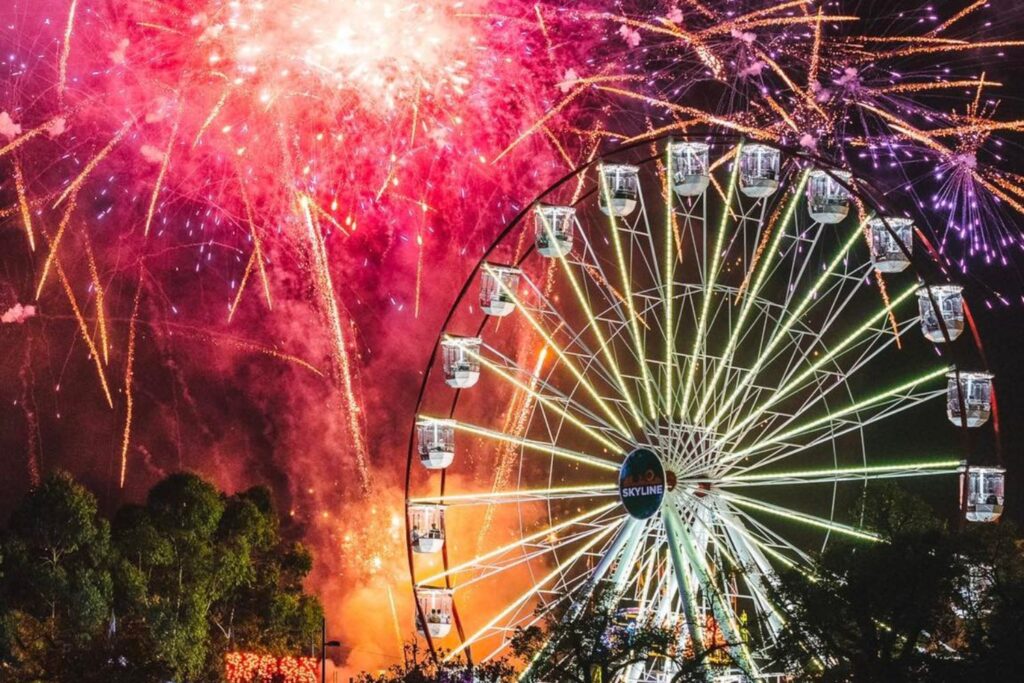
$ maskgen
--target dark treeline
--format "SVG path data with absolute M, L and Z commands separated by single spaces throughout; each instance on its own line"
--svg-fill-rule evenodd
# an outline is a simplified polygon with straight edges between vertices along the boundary
M 278 654 L 309 654 L 318 643 L 322 611 L 318 600 L 304 593 L 302 583 L 312 566 L 311 554 L 301 546 L 283 541 L 277 513 L 268 490 L 259 487 L 228 496 L 194 474 L 173 474 L 153 487 L 144 505 L 124 505 L 110 521 L 98 514 L 95 497 L 65 473 L 56 473 L 27 495 L 13 512 L 0 534 L 0 680 L 7 682 L 146 683 L 150 681 L 221 681 L 225 651 L 248 650 Z

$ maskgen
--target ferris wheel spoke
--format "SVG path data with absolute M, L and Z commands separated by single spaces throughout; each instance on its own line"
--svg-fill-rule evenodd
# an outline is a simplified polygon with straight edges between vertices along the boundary
M 771 351 L 763 355 L 769 343 L 764 337 L 778 329 L 783 323 L 781 316 L 775 318 L 767 308 L 762 316 L 765 324 L 760 342 L 757 347 L 757 357 L 760 367 L 755 366 L 738 372 L 736 376 L 731 378 L 733 385 L 745 381 L 746 385 L 736 399 L 731 395 L 725 400 L 731 402 L 726 418 L 718 418 L 725 413 L 720 407 L 711 422 L 716 428 L 725 423 L 728 429 L 744 412 L 743 407 L 760 400 L 775 391 L 778 385 L 774 381 L 771 388 L 757 384 L 763 370 L 784 363 L 783 377 L 789 376 L 808 356 L 818 353 L 831 329 L 833 323 L 839 320 L 839 313 L 856 298 L 861 284 L 860 278 L 847 275 L 834 277 L 833 285 L 819 291 L 818 301 L 804 312 L 809 312 L 822 302 L 830 302 L 832 312 L 824 323 L 813 331 L 796 326 L 787 331 L 788 344 L 776 343 Z M 750 379 L 746 379 L 746 374 L 755 373 Z M 843 296 L 843 290 L 848 287 L 850 291 Z
M 645 345 L 640 333 L 632 288 L 631 276 L 625 260 L 625 256 L 619 229 L 616 218 L 613 212 L 609 212 L 608 218 L 617 262 L 627 310 L 627 317 L 634 344 L 634 348 L 639 357 L 639 366 L 649 418 L 654 419 L 657 414 L 651 378 L 645 355 Z M 603 173 L 599 173 L 600 179 L 600 191 L 603 195 L 606 202 L 611 203 L 610 187 Z
M 731 504 L 724 499 L 720 499 L 721 508 L 726 510 L 723 520 L 725 526 L 741 536 L 749 542 L 787 568 L 795 569 L 799 567 L 798 562 L 783 553 L 782 549 L 792 553 L 803 563 L 810 565 L 812 561 L 811 557 L 784 538 L 752 517 L 748 512 Z
M 478 573 L 471 578 L 454 585 L 453 590 L 456 595 L 474 585 L 553 553 L 565 547 L 574 545 L 579 542 L 603 531 L 605 527 L 593 525 L 570 534 L 558 538 L 557 542 L 547 543 L 539 543 L 528 548 L 523 545 L 521 553 L 515 556 L 476 567 Z
M 777 637 L 785 623 L 785 619 L 769 596 L 770 592 L 767 582 L 774 574 L 773 568 L 762 550 L 745 536 L 736 530 L 737 522 L 731 519 L 732 515 L 723 508 L 720 513 L 727 538 L 731 544 L 744 572 L 744 580 L 751 591 L 753 601 L 762 615 L 766 615 L 766 621 L 773 638 Z
M 707 322 L 714 284 L 718 277 L 727 227 L 736 187 L 740 164 L 734 163 L 724 201 L 723 212 L 716 237 L 709 274 L 705 281 L 701 309 L 683 390 L 681 401 L 680 416 L 687 420 L 690 399 L 692 394 L 698 359 L 702 356 L 707 328 Z M 742 143 L 737 146 L 736 155 L 740 154 Z
M 851 420 L 845 421 L 846 427 L 839 429 L 833 428 L 828 432 L 808 442 L 801 444 L 778 444 L 774 450 L 762 455 L 758 460 L 748 465 L 733 468 L 733 474 L 744 474 L 768 466 L 795 455 L 826 443 L 832 442 L 849 433 L 861 431 L 870 424 L 884 420 L 906 410 L 945 394 L 945 389 L 928 393 L 913 395 L 901 401 L 894 401 L 883 410 L 865 419 Z
M 794 377 L 794 374 L 799 366 L 795 364 L 783 377 L 778 389 L 773 392 L 765 402 L 747 412 L 743 418 L 731 426 L 722 436 L 722 440 L 726 441 L 751 423 L 759 419 L 765 411 L 796 391 L 819 371 L 843 354 L 868 331 L 884 324 L 891 312 L 901 303 L 913 295 L 917 287 L 916 283 L 902 292 L 886 306 L 872 316 L 854 331 L 842 339 L 815 361 Z M 806 354 L 794 354 L 794 356 L 802 360 L 806 359 Z M 894 341 L 896 337 L 890 337 L 890 341 Z
M 888 328 L 880 328 L 878 334 L 847 350 L 852 351 L 865 346 L 860 355 L 850 367 L 833 370 L 819 369 L 815 375 L 802 381 L 801 386 L 789 391 L 790 396 L 804 390 L 804 401 L 800 406 L 788 413 L 777 412 L 766 416 L 760 416 L 762 421 L 756 424 L 749 421 L 735 438 L 730 437 L 734 443 L 742 443 L 752 431 L 758 428 L 764 433 L 783 428 L 808 410 L 812 405 L 823 401 L 836 390 L 847 387 L 850 380 L 862 369 L 869 366 L 870 362 L 887 350 L 899 337 L 890 333 Z M 825 382 L 829 377 L 834 378 L 834 382 L 826 386 Z M 907 322 L 905 326 L 915 324 L 915 319 Z M 723 434 L 722 442 L 726 440 Z
M 671 417 L 673 413 L 673 383 L 675 372 L 675 361 L 676 339 L 673 323 L 673 287 L 675 276 L 676 250 L 675 246 L 676 216 L 673 206 L 674 191 L 671 185 L 672 171 L 672 161 L 671 146 L 667 146 L 665 168 L 663 175 L 663 186 L 662 191 L 664 195 L 666 217 L 663 270 L 664 274 L 661 285 L 663 297 L 664 330 L 665 350 L 662 394 L 663 398 L 665 415 Z
M 820 290 L 847 256 L 849 251 L 861 236 L 866 222 L 863 222 L 853 231 L 837 254 L 797 306 L 793 309 L 785 322 L 779 326 L 751 368 L 737 383 L 732 392 L 718 409 L 717 413 L 708 424 L 709 428 L 714 428 L 728 416 L 729 409 L 765 365 L 777 346 L 785 340 L 790 330 L 801 318 L 814 301 Z
M 529 628 L 540 623 L 547 617 L 549 613 L 563 603 L 567 602 L 575 597 L 575 586 L 573 588 L 553 597 L 547 603 L 530 613 L 529 613 L 510 622 L 501 630 L 507 633 L 514 633 L 517 628 Z M 511 638 L 506 635 L 494 649 L 479 661 L 488 662 L 504 652 L 511 643 Z M 548 645 L 550 641 L 546 640 L 524 671 L 520 673 L 520 680 Z M 582 577 L 576 577 L 575 582 L 579 583 Z
M 962 464 L 960 459 L 947 458 L 927 461 L 908 462 L 899 464 L 849 467 L 841 468 L 776 472 L 763 472 L 731 475 L 727 474 L 716 484 L 723 487 L 739 487 L 807 484 L 830 484 L 842 482 L 898 478 L 916 476 L 954 474 Z
M 523 275 L 522 280 L 531 291 L 531 297 L 540 304 L 532 308 L 527 300 L 522 302 L 526 310 L 535 312 L 541 321 L 549 321 L 549 329 L 562 332 L 566 339 L 563 349 L 567 355 L 585 362 L 586 367 L 581 369 L 584 374 L 591 370 L 604 382 L 611 386 L 615 386 L 614 374 L 618 367 L 613 356 L 606 356 L 605 360 L 611 359 L 611 371 L 602 363 L 600 358 L 585 341 L 586 330 L 591 329 L 588 315 L 588 325 L 581 330 L 577 330 L 554 303 L 529 275 Z M 599 344 L 603 339 L 600 326 L 593 329 Z M 583 292 L 583 305 L 592 314 L 592 309 L 586 299 L 586 292 Z
M 582 557 L 601 541 L 621 526 L 625 522 L 621 520 L 618 524 L 610 525 L 597 534 L 557 567 L 520 595 L 512 600 L 509 605 L 490 620 L 482 627 L 467 637 L 456 647 L 446 655 L 445 661 L 450 661 L 475 642 L 494 629 L 496 625 L 533 597 L 545 586 L 570 568 Z
M 518 549 L 573 526 L 601 516 L 616 507 L 617 503 L 613 502 L 604 505 L 554 525 L 543 528 L 525 537 L 474 557 L 418 582 L 424 585 L 433 585 L 447 577 L 451 577 L 477 568 L 483 563 L 497 559 L 507 553 Z
M 625 438 L 630 438 L 630 432 L 588 379 L 576 366 L 568 355 L 528 310 L 513 290 L 498 277 L 494 277 L 505 295 L 511 300 L 537 334 L 542 338 L 555 353 L 565 366 L 574 376 L 601 409 L 616 426 Z M 485 270 L 490 269 L 488 265 L 484 264 Z
M 557 258 L 568 281 L 575 295 L 577 302 L 587 317 L 589 327 L 594 333 L 600 350 L 612 372 L 616 383 L 638 427 L 642 427 L 644 421 L 630 391 L 627 387 L 621 370 L 604 335 L 602 328 L 597 321 L 592 307 L 566 255 L 560 253 Z M 542 219 L 544 227 L 547 232 L 549 240 L 554 241 L 552 230 L 546 219 Z
M 762 512 L 829 531 L 839 533 L 863 540 L 879 542 L 881 537 L 872 532 L 774 504 L 756 500 L 733 492 L 720 491 L 719 495 L 734 505 Z
M 703 626 L 696 598 L 695 582 L 691 574 L 692 569 L 686 558 L 682 545 L 684 541 L 685 533 L 682 521 L 674 508 L 668 506 L 663 516 L 663 520 L 670 556 L 686 624 L 695 654 L 704 642 Z
M 595 484 L 587 485 L 526 489 L 507 492 L 498 492 L 494 491 L 462 494 L 447 494 L 434 497 L 422 497 L 410 499 L 414 503 L 443 504 L 447 506 L 470 506 L 504 504 L 518 504 L 582 498 L 592 498 L 617 495 L 617 484 Z
M 782 444 L 793 438 L 821 428 L 855 413 L 888 401 L 899 400 L 909 403 L 916 398 L 917 402 L 938 396 L 937 392 L 930 392 L 922 397 L 916 397 L 911 393 L 914 388 L 924 383 L 945 375 L 948 369 L 944 366 L 919 377 L 824 416 L 798 426 L 785 429 L 794 419 L 802 415 L 803 411 L 793 416 L 771 434 L 765 436 L 749 446 L 732 451 L 724 460 L 729 461 L 740 459 L 770 446 Z M 869 421 L 856 420 L 857 426 L 862 426 Z M 819 399 L 810 400 L 807 406 L 815 405 Z
M 453 425 L 455 429 L 487 438 L 520 446 L 526 449 L 542 452 L 611 471 L 618 471 L 619 466 L 613 463 L 598 457 L 584 453 L 560 447 L 554 444 L 514 436 L 461 421 L 454 421 Z M 420 419 L 432 419 L 422 415 Z
M 685 557 L 693 571 L 696 582 L 705 598 L 710 602 L 716 623 L 726 637 L 726 646 L 735 662 L 744 670 L 746 674 L 756 680 L 758 673 L 750 653 L 742 639 L 735 614 L 730 605 L 714 582 L 713 573 L 704 554 L 698 551 L 690 535 L 685 533 L 678 533 L 677 523 L 681 528 L 682 522 L 678 518 L 678 511 L 671 505 L 667 507 L 666 521 L 671 520 L 670 527 L 677 530 L 671 539 L 672 545 L 680 544 Z M 707 528 L 707 534 L 712 543 L 716 542 L 714 533 Z
M 481 343 L 481 349 L 487 351 L 500 361 L 503 366 L 498 366 L 482 355 L 479 356 L 481 364 L 521 391 L 548 407 L 565 405 L 565 410 L 572 408 L 580 421 L 589 420 L 588 427 L 598 430 L 614 438 L 623 439 L 621 433 L 611 424 L 582 404 L 552 385 L 534 371 L 528 370 L 487 343 Z M 529 385 L 514 378 L 516 375 L 529 377 Z M 537 389 L 542 389 L 549 393 L 542 393 Z
M 756 261 L 752 263 L 747 277 L 751 284 L 742 294 L 743 301 L 736 323 L 731 328 L 729 337 L 722 355 L 723 362 L 718 364 L 704 391 L 703 396 L 696 410 L 696 422 L 702 422 L 716 387 L 727 367 L 731 364 L 735 354 L 737 344 L 745 327 L 746 320 L 756 302 L 767 275 L 772 269 L 772 265 L 779 250 L 779 245 L 793 219 L 796 208 L 802 198 L 809 171 L 804 171 L 789 200 L 785 213 L 777 225 L 769 225 L 767 229 L 772 232 L 771 242 Z
M 468 351 L 468 355 L 478 361 L 482 367 L 495 374 L 512 386 L 530 396 L 543 406 L 559 415 L 596 441 L 612 451 L 618 450 L 619 446 L 600 432 L 599 427 L 589 424 L 561 404 L 565 403 L 569 405 L 579 405 L 574 402 L 568 402 L 563 398 L 554 399 L 538 392 L 477 352 Z

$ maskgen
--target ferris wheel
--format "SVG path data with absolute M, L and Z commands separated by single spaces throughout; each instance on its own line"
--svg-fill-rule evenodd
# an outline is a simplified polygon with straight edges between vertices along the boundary
M 993 381 L 961 287 L 946 280 L 930 245 L 911 219 L 886 210 L 864 180 L 791 150 L 716 135 L 644 142 L 576 170 L 523 210 L 485 253 L 451 310 L 425 375 L 410 441 L 406 493 L 409 552 L 418 630 L 434 651 L 481 661 L 501 655 L 517 627 L 533 626 L 552 608 L 567 614 L 599 592 L 623 622 L 644 622 L 675 629 L 680 654 L 717 650 L 707 661 L 709 677 L 719 680 L 770 679 L 771 645 L 782 624 L 768 586 L 781 568 L 811 566 L 813 554 L 838 535 L 868 544 L 883 541 L 850 512 L 876 479 L 946 477 L 951 498 L 960 474 L 961 507 L 969 521 L 997 521 L 1004 504 Z M 667 681 L 675 665 L 660 659 L 632 666 L 621 679 L 630 682 Z

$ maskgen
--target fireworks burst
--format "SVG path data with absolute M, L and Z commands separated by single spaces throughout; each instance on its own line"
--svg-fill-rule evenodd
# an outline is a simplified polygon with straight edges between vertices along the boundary
M 999 119 L 994 94 L 1001 85 L 984 66 L 1022 48 L 987 26 L 985 1 L 870 19 L 855 3 L 784 0 L 629 2 L 518 3 L 512 0 L 13 0 L 0 9 L 0 264 L 0 383 L 22 420 L 0 433 L 0 449 L 26 453 L 26 477 L 37 481 L 42 463 L 58 462 L 137 494 L 165 470 L 191 466 L 216 475 L 224 485 L 286 480 L 287 506 L 319 549 L 317 582 L 332 586 L 341 571 L 375 586 L 402 571 L 401 540 L 390 516 L 338 515 L 339 507 L 393 481 L 401 449 L 391 416 L 413 402 L 407 368 L 420 367 L 443 310 L 462 274 L 435 261 L 478 251 L 541 187 L 614 145 L 709 127 L 805 149 L 876 177 L 887 189 L 908 188 L 933 213 L 936 242 L 963 272 L 977 262 L 1012 266 L 1022 238 L 1011 222 L 1024 212 L 1024 179 L 998 168 L 1003 140 L 1024 122 Z M 545 340 L 523 333 L 523 363 L 544 366 Z M 536 402 L 526 384 L 507 418 L 517 425 Z M 383 616 L 390 642 L 402 603 Z M 98 444 L 84 453 L 63 453 L 70 441 Z M 338 550 L 361 561 L 339 567 Z M 484 528 L 502 522 L 488 511 Z

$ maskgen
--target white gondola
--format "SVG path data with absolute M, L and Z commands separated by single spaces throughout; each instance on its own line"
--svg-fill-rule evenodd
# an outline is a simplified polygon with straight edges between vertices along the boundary
M 573 245 L 575 216 L 575 207 L 539 204 L 535 209 L 535 244 L 539 253 L 546 258 L 554 258 L 564 256 L 570 253 Z
M 948 379 L 947 392 L 947 416 L 954 425 L 960 426 L 965 422 L 967 427 L 974 428 L 979 427 L 987 422 L 991 414 L 992 381 L 993 375 L 987 372 L 971 371 L 959 371 L 959 384 L 955 370 L 946 374 Z M 965 414 L 961 414 L 961 395 Z
M 410 543 L 415 552 L 427 554 L 439 552 L 443 547 L 445 539 L 445 528 L 444 524 L 445 506 L 428 504 L 410 504 L 407 510 L 409 525 Z
M 428 469 L 445 469 L 453 462 L 455 454 L 455 421 L 446 419 L 421 418 L 417 422 L 417 450 L 422 464 Z
M 808 210 L 811 217 L 814 221 L 824 224 L 836 224 L 845 219 L 849 212 L 850 198 L 850 193 L 847 187 L 851 183 L 852 177 L 850 173 L 845 171 L 834 171 L 828 172 L 819 169 L 811 172 L 808 183 L 807 190 Z
M 1005 469 L 998 467 L 965 467 L 961 467 L 961 479 L 962 489 L 966 497 L 966 520 L 973 522 L 990 523 L 998 521 L 1002 514 L 1005 498 Z
M 709 184 L 709 145 L 703 142 L 691 141 L 671 141 L 669 145 L 672 182 L 674 191 L 681 197 L 689 197 L 698 196 L 703 193 Z
M 447 336 L 441 342 L 443 357 L 443 370 L 445 381 L 449 386 L 459 389 L 464 389 L 474 386 L 478 381 L 480 374 L 479 354 L 482 340 L 476 337 L 465 337 Z
M 911 264 L 908 255 L 912 252 L 914 223 L 911 219 L 902 217 L 883 218 L 877 217 L 869 220 L 868 224 L 872 265 L 878 271 L 884 273 L 902 272 Z M 900 243 L 905 247 L 906 252 L 901 248 Z
M 626 164 L 600 164 L 599 171 L 598 203 L 601 211 L 607 215 L 619 217 L 627 216 L 633 212 L 637 204 L 639 189 L 639 167 Z
M 945 342 L 945 336 L 942 329 L 944 324 L 950 340 L 955 340 L 963 332 L 965 323 L 962 286 L 951 284 L 922 287 L 917 290 L 922 331 L 926 339 L 935 343 Z
M 431 638 L 443 638 L 451 632 L 453 621 L 453 610 L 452 591 L 438 588 L 416 587 L 416 594 L 419 610 L 426 622 L 426 631 L 423 622 L 417 613 L 416 617 L 417 631 L 422 635 L 429 631 Z
M 521 272 L 518 268 L 485 263 L 481 271 L 480 307 L 488 316 L 503 317 L 508 315 L 514 311 L 515 305 L 514 295 L 518 286 Z
M 739 182 L 740 191 L 745 195 L 752 198 L 761 198 L 769 196 L 776 192 L 779 186 L 780 170 L 780 151 L 775 148 L 760 144 L 752 144 L 742 148 L 740 157 Z

